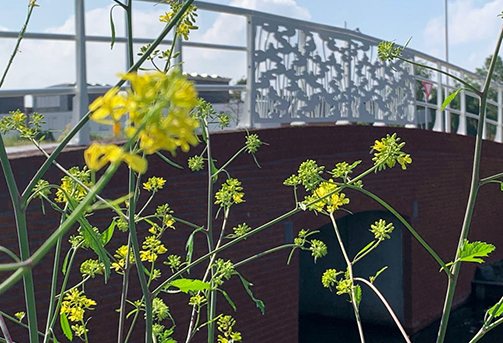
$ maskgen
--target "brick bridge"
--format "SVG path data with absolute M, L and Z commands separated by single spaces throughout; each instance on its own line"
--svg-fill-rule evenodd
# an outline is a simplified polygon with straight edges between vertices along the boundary
M 411 154 L 414 163 L 405 171 L 397 168 L 370 175 L 364 180 L 365 188 L 384 199 L 402 214 L 446 262 L 454 255 L 468 195 L 474 137 L 412 129 L 360 126 L 326 126 L 288 127 L 258 130 L 261 139 L 270 144 L 261 148 L 257 155 L 262 168 L 258 169 L 249 155 L 242 155 L 228 169 L 231 175 L 243 181 L 246 202 L 232 209 L 229 227 L 244 222 L 255 227 L 294 208 L 292 190 L 282 185 L 284 179 L 296 171 L 299 164 L 310 157 L 329 168 L 338 162 L 362 159 L 362 169 L 371 166 L 370 145 L 385 134 L 396 132 L 407 144 L 404 150 Z M 298 338 L 298 322 L 299 312 L 332 316 L 351 316 L 346 301 L 337 302 L 336 296 L 321 288 L 320 278 L 324 268 L 334 267 L 342 269 L 339 250 L 332 238 L 327 218 L 308 212 L 302 212 L 244 241 L 222 255 L 238 261 L 260 251 L 291 241 L 300 229 L 320 229 L 329 246 L 329 254 L 314 266 L 308 252 L 296 253 L 290 265 L 285 265 L 289 251 L 284 250 L 243 266 L 239 271 L 254 284 L 255 296 L 266 302 L 266 315 L 261 315 L 236 278 L 223 286 L 238 306 L 238 310 L 234 315 L 245 340 L 251 342 L 296 342 Z M 388 297 L 410 333 L 416 332 L 439 317 L 446 287 L 446 279 L 436 263 L 405 229 L 395 231 L 393 239 L 384 243 L 370 259 L 370 264 L 359 271 L 365 276 L 371 275 L 384 264 L 390 267 L 375 283 Z M 194 173 L 169 167 L 156 157 L 150 157 L 148 176 L 163 176 L 169 181 L 150 208 L 168 202 L 177 215 L 196 223 L 205 223 L 206 180 L 203 172 Z M 497 250 L 487 261 L 494 262 L 503 259 L 503 236 L 498 226 L 503 222 L 503 195 L 496 184 L 489 184 L 480 190 L 469 240 L 485 240 L 496 245 Z M 97 299 L 99 311 L 92 312 L 90 341 L 115 342 L 117 313 L 122 278 L 114 274 L 104 292 L 99 291 L 104 279 L 98 277 L 85 285 L 90 298 Z M 367 225 L 381 216 L 390 217 L 381 206 L 361 194 L 347 191 L 351 201 L 347 207 L 354 215 L 339 212 L 341 226 L 351 251 L 372 238 Z M 30 207 L 29 230 L 34 250 L 57 226 L 58 217 L 53 213 L 43 217 L 38 201 L 34 201 Z M 12 211 L 4 179 L 0 183 L 0 219 L 1 245 L 18 251 Z M 244 141 L 244 132 L 228 132 L 214 135 L 212 146 L 216 158 L 220 163 L 230 157 Z M 46 297 L 49 291 L 52 255 L 48 255 L 34 270 L 38 307 L 42 312 L 47 308 Z M 15 176 L 21 185 L 25 185 L 43 160 L 38 154 L 11 155 Z M 486 177 L 503 169 L 502 145 L 490 141 L 484 142 L 481 175 Z M 167 297 L 167 302 L 177 319 L 177 338 L 183 337 L 189 314 L 186 304 L 189 298 L 184 294 Z M 368 321 L 388 322 L 388 316 L 368 289 L 363 288 L 363 317 Z M 12 314 L 25 308 L 20 284 L 0 298 L 0 309 Z M 468 298 L 475 269 L 474 264 L 466 264 L 461 273 L 454 304 L 458 305 Z M 164 237 L 169 252 L 183 255 L 188 228 L 181 225 Z M 104 191 L 107 199 L 127 194 L 127 174 L 123 168 Z M 67 167 L 82 163 L 82 149 L 75 148 L 62 153 L 59 162 Z M 102 229 L 109 222 L 111 214 L 101 211 L 92 217 L 92 223 Z M 114 249 L 125 242 L 125 235 L 117 232 L 109 248 Z M 139 297 L 139 287 L 134 276 L 130 298 Z M 221 298 L 218 311 L 233 312 Z M 63 175 L 53 169 L 49 176 L 54 183 Z M 179 154 L 174 161 L 184 164 L 188 155 Z M 196 235 L 196 245 L 204 249 L 206 243 Z M 12 328 L 13 337 L 20 337 L 24 331 Z M 71 275 L 70 285 L 77 281 L 80 275 Z M 82 254 L 76 258 L 79 263 L 89 256 Z M 42 313 L 39 325 L 43 327 L 46 316 Z M 191 155 L 202 148 L 198 147 L 191 151 Z M 6 262 L 5 256 L 0 256 L 0 262 Z M 140 334 L 133 341 L 142 340 Z M 108 317 L 100 315 L 104 310 Z

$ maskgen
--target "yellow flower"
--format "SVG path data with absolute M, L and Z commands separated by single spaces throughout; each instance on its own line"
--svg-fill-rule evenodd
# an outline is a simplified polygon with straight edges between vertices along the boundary
M 151 251 L 140 251 L 140 255 L 141 261 L 155 262 L 157 260 L 158 256 L 157 254 Z
M 342 206 L 349 203 L 350 199 L 346 198 L 344 193 L 337 193 L 337 192 L 313 204 L 308 208 L 311 210 L 320 211 L 324 210 L 326 205 L 327 212 L 332 213 L 337 210 Z M 304 203 L 308 203 L 321 198 L 334 191 L 337 186 L 331 183 L 332 181 L 331 179 L 330 182 L 322 182 L 319 186 L 313 193 L 311 196 L 307 196 Z
M 146 160 L 134 154 L 125 152 L 119 147 L 113 144 L 103 145 L 93 143 L 84 153 L 85 162 L 89 168 L 94 171 L 97 171 L 104 167 L 108 163 L 116 163 L 120 161 L 124 161 L 134 170 L 140 173 L 144 173 L 147 168 L 147 164 Z
M 120 91 L 118 87 L 114 87 L 105 93 L 105 96 L 99 97 L 89 106 L 89 110 L 93 112 L 90 117 L 95 121 L 99 123 L 113 125 L 117 123 L 126 112 L 126 102 L 124 97 L 117 93 Z M 106 118 L 110 116 L 111 120 Z
M 143 188 L 148 191 L 152 192 L 156 192 L 159 190 L 161 190 L 166 182 L 166 180 L 164 178 L 160 177 L 150 177 L 146 183 L 143 183 Z
M 92 306 L 96 305 L 95 301 L 86 297 L 84 293 L 75 288 L 68 291 L 64 298 L 64 300 L 61 305 L 60 313 L 68 315 L 68 320 L 75 322 L 79 322 L 83 320 L 85 311 L 86 309 L 93 310 Z
M 174 15 L 174 13 L 172 12 L 167 12 L 163 15 L 160 15 L 159 18 L 160 22 L 164 22 L 169 23 L 173 17 Z

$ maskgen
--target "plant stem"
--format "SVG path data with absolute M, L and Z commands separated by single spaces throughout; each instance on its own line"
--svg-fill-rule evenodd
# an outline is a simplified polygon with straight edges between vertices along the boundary
M 0 88 L 1 88 L 5 80 L 9 70 L 18 51 L 19 51 L 19 47 L 22 39 L 23 39 L 30 19 L 34 8 L 38 6 L 31 0 L 29 0 L 29 4 L 28 7 L 29 7 L 27 15 L 25 22 L 22 27 L 20 32 L 19 32 L 16 44 L 8 62 L 5 70 L 0 81 Z
M 372 289 L 382 302 L 390 314 L 395 323 L 402 334 L 402 335 L 407 343 L 411 343 L 410 339 L 404 329 L 396 315 L 391 307 L 385 298 L 375 286 L 375 285 L 367 280 L 362 278 L 357 277 L 353 280 L 358 281 L 364 283 L 370 288 Z
M 29 326 L 18 320 L 17 318 L 13 317 L 6 313 L 0 310 L 0 315 L 1 315 L 12 322 L 21 326 L 27 329 L 29 329 Z M 44 337 L 44 333 L 38 331 L 38 335 L 42 337 Z M 52 337 L 52 341 L 56 343 L 58 342 L 53 338 Z
M 7 184 L 11 200 L 13 206 L 17 231 L 18 241 L 20 252 L 20 260 L 24 262 L 30 258 L 29 241 L 26 218 L 26 209 L 20 206 L 19 192 L 15 178 L 7 155 L 2 136 L 0 134 L 0 162 Z M 29 330 L 30 343 L 38 343 L 38 333 L 37 316 L 33 275 L 30 269 L 23 277 L 25 300 Z
M 5 338 L 5 340 L 9 343 L 13 343 L 13 342 L 6 324 L 4 320 L 2 315 L 0 313 L 0 328 Z
M 241 266 L 247 263 L 251 262 L 256 259 L 267 255 L 287 248 L 293 248 L 297 246 L 294 244 L 285 244 L 287 245 L 283 245 L 267 250 L 254 255 L 246 259 L 234 264 L 234 268 L 236 269 Z
M 503 172 L 501 173 L 500 173 L 484 178 L 480 180 L 480 186 L 481 186 L 492 181 L 503 177 Z
M 123 282 L 122 287 L 120 307 L 119 314 L 118 339 L 118 343 L 122 343 L 124 339 L 123 335 L 124 335 L 125 322 L 126 310 L 126 303 L 128 291 L 129 279 L 130 266 L 129 261 L 130 259 L 129 254 L 130 256 L 131 237 L 132 236 L 128 235 L 128 240 L 126 258 L 124 268 Z
M 480 184 L 479 175 L 482 141 L 482 136 L 486 113 L 486 103 L 492 75 L 493 74 L 497 58 L 503 38 L 503 27 L 502 27 L 491 61 L 480 99 L 479 116 L 474 154 L 471 183 L 469 196 L 465 214 L 454 261 L 459 260 L 459 253 L 464 241 L 468 235 L 477 195 Z M 437 343 L 443 343 L 445 338 L 450 312 L 454 296 L 457 281 L 459 274 L 461 263 L 455 263 L 451 268 L 452 275 L 448 281 L 448 286 L 440 325 L 437 338 Z
M 208 178 L 207 185 L 208 183 L 207 198 L 207 237 L 209 252 L 210 253 L 219 249 L 214 249 L 212 219 L 213 221 L 213 170 L 214 166 L 212 158 L 210 134 L 207 122 L 205 118 L 203 130 L 205 130 L 206 136 L 206 150 L 208 162 Z M 208 335 L 207 339 L 209 343 L 213 343 L 214 339 L 215 325 L 211 320 L 214 319 L 216 307 L 216 291 L 213 290 L 209 292 L 209 300 L 208 298 L 209 305 L 207 311 L 208 311 L 208 315 L 207 319 L 209 323 L 207 329 Z M 211 271 L 211 278 L 214 274 L 214 269 L 212 266 L 212 262 L 211 258 L 207 268 Z
M 129 329 L 126 337 L 124 343 L 127 343 L 129 340 L 132 334 L 133 330 L 138 318 L 140 312 L 139 308 L 138 310 L 135 314 L 131 323 L 131 325 Z
M 473 91 L 479 96 L 481 96 L 481 91 L 476 88 L 472 85 L 466 81 L 448 72 L 438 68 L 423 64 L 416 62 L 412 60 L 406 59 L 402 57 L 398 57 L 398 59 L 416 66 L 423 68 L 429 69 L 436 72 L 443 74 L 459 82 Z
M 347 265 L 347 268 L 351 282 L 351 301 L 355 315 L 359 334 L 361 343 L 365 343 L 365 339 L 361 320 L 360 316 L 356 297 L 355 293 L 354 278 L 352 264 L 350 260 L 346 250 L 336 222 L 332 212 L 330 214 L 330 218 L 332 222 L 335 233 L 340 247 L 344 258 Z
M 38 182 L 49 168 L 52 163 L 77 133 L 89 120 L 90 112 L 88 112 L 76 125 L 56 148 L 51 154 L 49 158 L 45 161 L 24 190 L 20 201 L 21 207 L 24 207 L 27 199 Z M 128 71 L 127 73 L 137 71 L 150 55 L 157 47 L 176 24 L 194 0 L 186 0 L 186 1 L 180 10 L 174 17 L 165 27 L 157 38 L 152 43 L 146 51 Z M 115 87 L 120 87 L 125 84 L 126 80 L 122 79 L 116 83 Z
M 50 293 L 49 298 L 49 305 L 45 333 L 43 343 L 46 343 L 48 340 L 50 327 L 51 319 L 54 309 L 54 305 L 56 293 L 57 283 L 58 277 L 60 256 L 61 254 L 62 238 L 59 238 L 56 244 L 56 249 L 54 259 L 52 276 Z M 63 215 L 61 216 L 60 223 L 61 224 L 66 216 L 66 213 L 68 206 L 66 206 Z
M 137 268 L 137 272 L 140 283 L 142 293 L 145 301 L 146 322 L 145 343 L 152 343 L 152 327 L 153 323 L 152 308 L 152 298 L 149 291 L 147 281 L 145 277 L 144 267 L 140 255 L 140 250 L 136 228 L 135 218 L 136 202 L 136 196 L 134 196 L 129 205 L 129 229 L 133 251 L 135 259 L 135 263 Z M 136 188 L 135 175 L 133 170 L 129 168 L 129 192 L 134 193 Z
M 73 264 L 74 259 L 76 255 L 78 248 L 72 248 L 72 250 L 68 265 L 66 271 L 65 277 L 62 284 L 60 293 L 56 307 L 53 313 L 49 313 L 48 316 L 51 316 L 51 320 L 47 327 L 48 327 L 50 331 L 54 326 L 58 317 L 58 313 L 60 309 L 63 299 L 63 295 L 65 291 L 68 281 L 70 273 L 71 267 Z M 47 330 L 44 336 L 44 342 L 46 339 L 50 334 Z
M 501 318 L 491 324 L 481 328 L 477 334 L 468 342 L 470 343 L 474 343 L 479 341 L 486 333 L 503 323 L 503 318 Z
M 420 235 L 412 227 L 393 207 L 388 204 L 383 200 L 374 194 L 362 188 L 350 185 L 346 185 L 345 187 L 354 190 L 358 191 L 368 196 L 373 199 L 380 204 L 396 217 L 407 229 L 414 237 L 429 253 L 437 262 L 444 271 L 445 271 L 449 277 L 450 273 L 449 269 L 443 261 L 438 255 Z

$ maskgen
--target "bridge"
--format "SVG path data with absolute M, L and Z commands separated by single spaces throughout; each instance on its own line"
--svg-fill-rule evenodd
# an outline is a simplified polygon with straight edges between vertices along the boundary
M 455 88 L 440 75 L 419 76 L 409 66 L 395 64 L 393 71 L 376 59 L 378 39 L 343 29 L 252 11 L 207 3 L 197 2 L 199 9 L 241 16 L 247 21 L 247 40 L 243 46 L 227 46 L 197 42 L 183 42 L 188 46 L 242 51 L 248 55 L 247 84 L 242 86 L 200 86 L 201 90 L 239 90 L 247 93 L 246 109 L 240 118 L 241 124 L 259 134 L 261 139 L 269 144 L 258 152 L 259 170 L 250 156 L 240 156 L 228 170 L 235 177 L 242 181 L 247 202 L 236 209 L 230 219 L 230 227 L 245 222 L 254 228 L 295 207 L 291 189 L 282 185 L 284 179 L 296 171 L 300 163 L 309 158 L 329 167 L 340 161 L 363 160 L 362 169 L 371 165 L 370 147 L 375 140 L 395 131 L 407 144 L 405 150 L 412 155 L 413 163 L 406 171 L 394 169 L 368 176 L 364 186 L 396 208 L 446 262 L 454 255 L 468 195 L 474 138 L 468 135 L 470 126 L 479 118 L 467 106 L 474 94 L 462 90 L 459 104 L 441 112 L 442 98 Z M 320 230 L 320 236 L 328 242 L 329 255 L 313 265 L 310 256 L 295 254 L 290 266 L 286 266 L 287 250 L 242 267 L 241 273 L 254 284 L 254 295 L 266 303 L 266 314 L 262 316 L 237 280 L 231 280 L 225 288 L 239 308 L 234 315 L 245 340 L 256 342 L 298 342 L 298 314 L 345 318 L 351 315 L 347 304 L 320 287 L 321 272 L 326 268 L 341 266 L 338 248 L 330 239 L 330 228 L 326 219 L 308 212 L 302 212 L 241 243 L 223 255 L 236 261 L 292 240 L 300 229 Z M 440 316 L 447 281 L 436 263 L 405 229 L 397 223 L 393 239 L 383 244 L 374 254 L 373 263 L 390 266 L 385 276 L 375 283 L 389 299 L 409 333 L 417 332 Z M 205 222 L 206 182 L 204 173 L 173 169 L 157 158 L 150 157 L 147 177 L 164 175 L 169 182 L 158 199 L 151 204 L 152 208 L 167 201 L 179 216 L 190 215 L 192 222 Z M 503 200 L 499 186 L 489 184 L 481 189 L 473 220 L 470 240 L 484 240 L 503 248 L 503 237 L 496 226 L 503 221 Z M 381 217 L 391 219 L 390 214 L 378 204 L 360 194 L 348 192 L 350 215 L 339 213 L 339 220 L 350 250 L 360 247 L 362 237 L 369 234 L 367 224 Z M 487 118 L 481 170 L 482 176 L 500 172 L 502 163 L 502 86 L 494 84 L 498 99 L 489 101 L 494 116 Z M 80 72 L 75 88 L 0 91 L 0 96 L 47 94 L 75 94 L 76 116 L 82 115 L 87 95 L 99 90 L 86 87 L 85 72 Z M 30 207 L 30 236 L 36 249 L 57 226 L 58 218 L 54 215 L 43 215 L 37 203 Z M 17 242 L 12 223 L 12 213 L 4 179 L 0 181 L 0 229 L 3 245 L 16 251 Z M 115 313 L 122 278 L 112 277 L 107 294 L 100 293 L 101 279 L 85 287 L 91 298 L 97 298 L 101 313 Z M 10 155 L 18 183 L 26 185 L 44 158 L 36 153 L 21 152 Z M 232 155 L 244 139 L 243 131 L 216 133 L 212 143 L 216 160 L 224 160 Z M 362 307 L 365 322 L 390 324 L 388 315 L 368 289 L 364 289 Z M 459 305 L 470 295 L 475 266 L 466 264 L 461 274 L 454 304 Z M 428 62 L 464 77 L 477 79 L 477 75 L 407 48 L 404 53 L 411 58 Z M 114 341 L 117 335 L 109 326 L 116 318 L 106 318 L 94 313 L 90 331 L 100 332 L 102 341 Z M 61 155 L 59 162 L 67 168 L 83 161 L 83 147 L 78 147 L 90 138 L 82 134 L 76 144 Z M 120 171 L 103 193 L 106 198 L 116 198 L 127 193 L 127 173 Z M 183 255 L 188 228 L 182 226 L 170 233 L 167 246 L 171 253 Z M 23 300 L 20 284 L 0 299 L 0 310 L 19 311 Z M 26 39 L 72 39 L 80 42 L 102 41 L 110 37 L 85 36 L 79 30 L 75 36 L 44 34 L 29 34 Z M 178 297 L 168 303 L 180 323 L 187 322 L 186 298 Z M 48 255 L 34 272 L 35 280 L 50 280 L 52 257 Z M 429 102 L 416 87 L 424 81 L 432 83 L 436 93 L 435 103 Z M 43 295 L 49 293 L 49 284 L 37 283 L 42 319 L 47 305 Z M 95 215 L 96 226 L 109 224 L 110 214 Z M 62 174 L 55 168 L 48 173 L 48 181 L 57 183 Z M 497 249 L 487 262 L 503 260 L 503 250 Z M 372 275 L 376 267 L 372 264 L 357 272 Z M 187 155 L 179 154 L 174 161 L 185 166 Z M 223 311 L 232 312 L 223 299 L 219 303 Z M 132 287 L 131 296 L 140 296 L 139 288 Z M 78 276 L 72 274 L 70 283 L 78 282 Z M 0 32 L 0 37 L 11 37 L 12 33 Z M 196 240 L 196 245 L 204 249 L 204 242 Z M 76 54 L 80 63 L 86 55 Z M 113 242 L 112 250 L 123 243 Z M 196 147 L 189 156 L 201 151 Z

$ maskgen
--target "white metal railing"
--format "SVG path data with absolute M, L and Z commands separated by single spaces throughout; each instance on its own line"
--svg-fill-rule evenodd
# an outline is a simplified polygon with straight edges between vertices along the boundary
M 470 133 L 474 121 L 478 120 L 478 115 L 468 111 L 474 95 L 467 91 L 460 92 L 459 107 L 449 107 L 443 112 L 440 108 L 447 92 L 453 92 L 455 86 L 439 73 L 432 73 L 427 77 L 415 75 L 414 69 L 401 63 L 392 64 L 393 70 L 378 60 L 376 51 L 379 39 L 350 30 L 229 6 L 196 1 L 195 5 L 202 10 L 243 17 L 247 24 L 246 40 L 240 45 L 217 44 L 193 41 L 183 42 L 183 47 L 236 51 L 246 53 L 246 85 L 197 85 L 198 90 L 210 91 L 239 90 L 247 92 L 245 111 L 240 119 L 240 124 L 247 127 L 276 126 L 290 124 L 327 122 L 332 123 L 364 122 L 377 124 L 398 124 L 466 135 Z M 87 86 L 86 73 L 86 42 L 109 42 L 111 38 L 106 36 L 85 35 L 84 0 L 75 0 L 76 34 L 26 33 L 24 39 L 76 41 L 76 86 L 38 89 L 0 90 L 0 102 L 2 97 L 34 95 L 62 95 L 75 94 L 76 102 L 73 113 L 76 121 L 87 112 L 88 94 L 105 92 L 107 87 Z M 497 96 L 497 101 L 490 100 L 491 116 L 484 122 L 484 138 L 503 143 L 503 86 L 493 83 Z M 412 49 L 407 49 L 403 52 L 407 57 L 426 62 L 440 69 L 448 70 L 461 78 L 481 79 L 476 74 Z M 431 82 L 438 101 L 432 103 L 427 100 L 416 98 L 418 82 Z M 89 131 L 84 129 L 73 144 L 85 145 L 89 143 Z M 18 32 L 0 31 L 0 39 L 14 39 L 18 37 Z M 135 38 L 134 43 L 151 43 L 151 38 Z M 116 37 L 116 43 L 126 43 L 126 37 Z M 162 44 L 171 44 L 172 40 L 166 39 Z M 137 0 L 155 3 L 159 0 Z M 181 44 L 177 46 L 181 53 Z

